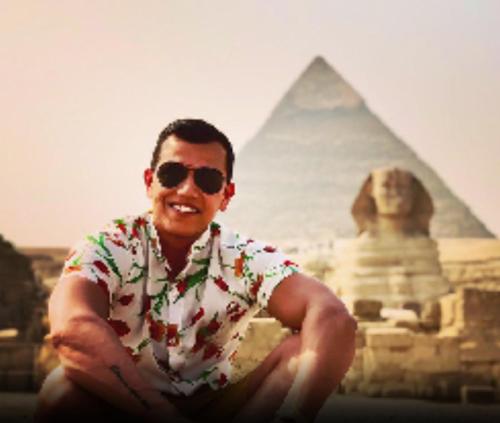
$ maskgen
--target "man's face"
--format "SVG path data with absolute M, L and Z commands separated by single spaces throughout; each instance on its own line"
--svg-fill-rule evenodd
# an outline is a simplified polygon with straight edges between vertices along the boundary
M 153 221 L 161 238 L 166 241 L 175 238 L 193 242 L 203 233 L 213 219 L 218 210 L 225 210 L 232 195 L 234 188 L 232 183 L 228 185 L 225 180 L 220 191 L 214 194 L 206 194 L 195 184 L 193 170 L 189 171 L 187 178 L 172 188 L 167 188 L 161 185 L 157 173 L 159 167 L 166 162 L 176 162 L 181 163 L 190 169 L 205 167 L 217 169 L 226 177 L 226 153 L 223 147 L 218 143 L 214 142 L 206 144 L 191 144 L 171 135 L 163 143 L 158 163 L 155 169 L 146 169 L 144 176 L 148 196 L 152 201 Z
M 377 211 L 380 215 L 391 216 L 404 216 L 410 214 L 413 204 L 413 189 L 412 176 L 410 173 L 396 169 L 379 169 L 372 172 L 372 195 L 375 201 L 377 207 Z

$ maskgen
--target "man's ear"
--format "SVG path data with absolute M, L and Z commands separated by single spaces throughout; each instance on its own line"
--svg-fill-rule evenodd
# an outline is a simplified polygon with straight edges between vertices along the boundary
M 150 192 L 153 180 L 153 170 L 149 168 L 148 168 L 144 170 L 143 176 L 144 182 L 145 184 L 148 197 L 150 197 Z
M 225 211 L 231 199 L 235 194 L 235 185 L 233 182 L 229 182 L 224 189 L 224 198 L 219 208 L 221 211 Z

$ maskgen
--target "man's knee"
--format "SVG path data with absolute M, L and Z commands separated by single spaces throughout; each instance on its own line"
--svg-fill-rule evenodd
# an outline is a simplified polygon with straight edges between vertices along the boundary
M 87 393 L 76 384 L 66 377 L 63 367 L 61 366 L 52 371 L 45 380 L 39 392 L 35 416 L 35 421 L 40 422 L 56 421 L 65 419 L 71 416 L 81 416 L 95 412 L 102 407 L 102 400 Z
M 300 334 L 292 334 L 283 340 L 279 347 L 281 349 L 281 353 L 284 359 L 289 359 L 293 357 L 299 355 L 301 347 L 301 343 Z

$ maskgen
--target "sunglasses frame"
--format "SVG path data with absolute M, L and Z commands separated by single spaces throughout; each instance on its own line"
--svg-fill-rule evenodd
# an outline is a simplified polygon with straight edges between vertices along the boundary
M 162 186 L 168 189 L 174 188 L 186 180 L 191 170 L 193 173 L 193 179 L 197 187 L 205 194 L 210 195 L 214 195 L 220 192 L 224 185 L 226 178 L 223 173 L 219 169 L 206 166 L 198 167 L 194 167 L 188 166 L 181 162 L 171 161 L 167 161 L 158 166 L 156 173 L 158 180 Z M 168 166 L 177 166 L 179 170 L 185 172 L 183 177 L 177 183 L 170 185 L 166 182 L 167 176 L 163 175 L 164 171 L 161 170 L 164 169 Z M 207 171 L 212 172 L 220 177 L 220 187 L 215 191 L 211 190 L 209 185 L 205 184 Z

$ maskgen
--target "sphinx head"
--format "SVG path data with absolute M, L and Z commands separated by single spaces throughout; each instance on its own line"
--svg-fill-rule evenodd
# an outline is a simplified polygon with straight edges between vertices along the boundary
M 373 170 L 364 183 L 352 207 L 352 214 L 357 224 L 359 233 L 367 231 L 379 234 L 384 231 L 399 232 L 407 234 L 429 234 L 429 224 L 433 211 L 432 201 L 427 191 L 416 177 L 409 171 L 393 167 L 386 167 Z

